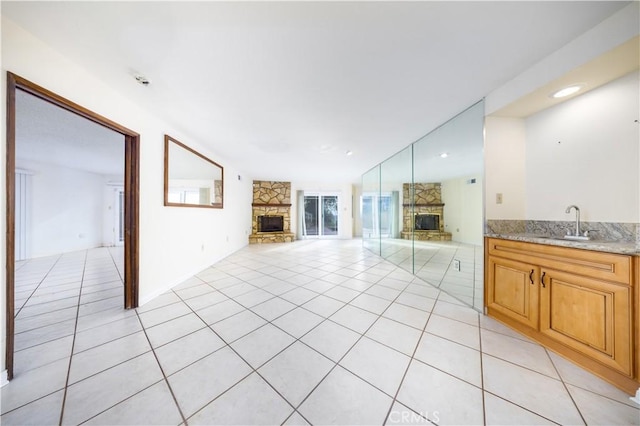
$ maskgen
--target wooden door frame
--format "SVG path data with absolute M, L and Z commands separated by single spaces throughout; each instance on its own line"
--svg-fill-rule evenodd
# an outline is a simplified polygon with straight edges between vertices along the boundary
M 5 363 L 8 381 L 13 378 L 15 291 L 15 162 L 16 90 L 21 90 L 118 133 L 124 136 L 125 149 L 124 162 L 125 212 L 124 269 L 124 309 L 136 308 L 138 304 L 139 270 L 139 211 L 140 135 L 129 129 L 54 93 L 11 72 L 7 72 L 6 115 L 6 346 Z

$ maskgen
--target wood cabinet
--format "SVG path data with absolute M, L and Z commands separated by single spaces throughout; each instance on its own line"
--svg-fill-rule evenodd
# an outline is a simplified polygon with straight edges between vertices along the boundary
M 634 365 L 637 361 L 634 349 L 633 327 L 634 321 L 633 305 L 634 295 L 634 257 L 630 256 L 492 238 L 486 238 L 486 269 L 485 302 L 487 314 L 505 323 L 580 364 L 630 393 L 638 388 L 638 372 Z
M 492 283 L 488 288 L 487 306 L 492 310 L 499 312 L 523 324 L 534 328 L 538 328 L 539 308 L 539 293 L 537 284 L 539 279 L 539 267 L 528 263 L 491 256 L 488 260 L 488 282 Z
M 632 376 L 632 348 L 631 329 L 632 319 L 630 306 L 631 300 L 631 287 L 564 273 L 559 271 L 542 269 L 544 286 L 540 290 L 540 332 L 555 340 L 587 355 L 598 361 L 627 375 Z

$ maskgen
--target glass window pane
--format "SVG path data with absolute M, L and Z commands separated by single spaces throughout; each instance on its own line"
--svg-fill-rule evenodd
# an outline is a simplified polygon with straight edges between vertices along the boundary
M 318 222 L 318 196 L 304 196 L 304 207 L 305 215 L 304 219 L 305 235 L 315 236 L 319 235 Z
M 322 217 L 323 221 L 322 235 L 338 235 L 338 196 L 323 196 L 322 198 L 323 212 Z

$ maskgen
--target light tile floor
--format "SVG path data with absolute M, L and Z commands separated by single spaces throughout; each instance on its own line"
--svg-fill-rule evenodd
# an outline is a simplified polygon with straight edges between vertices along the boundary
M 640 411 L 626 394 L 493 320 L 479 314 L 417 278 L 363 249 L 360 240 L 333 240 L 250 246 L 215 264 L 137 310 L 122 311 L 122 285 L 117 250 L 97 249 L 17 264 L 16 368 L 14 381 L 2 388 L 2 425 L 90 424 L 95 425 L 136 424 L 431 424 L 565 424 L 626 425 L 640 423 Z
M 375 252 L 379 251 L 384 258 L 408 271 L 414 271 L 415 275 L 432 285 L 443 290 L 470 305 L 482 308 L 484 247 L 480 246 L 449 241 L 416 241 L 388 238 L 365 241 L 365 245 Z M 455 259 L 460 262 L 460 269 L 456 270 L 454 263 Z

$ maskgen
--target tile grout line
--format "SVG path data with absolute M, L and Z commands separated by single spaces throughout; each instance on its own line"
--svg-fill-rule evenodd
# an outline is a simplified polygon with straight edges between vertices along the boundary
M 69 385 L 70 375 L 72 363 L 75 344 L 76 335 L 78 324 L 79 313 L 81 304 L 82 290 L 82 284 L 87 267 L 88 251 L 89 250 L 85 251 L 84 263 L 83 267 L 82 278 L 79 291 L 75 325 L 74 324 L 74 329 L 70 355 L 66 378 L 65 382 L 61 409 L 59 421 L 59 426 L 62 426 L 63 422 L 64 414 L 66 403 L 67 394 Z
M 205 408 L 228 392 L 252 374 L 255 373 L 285 401 L 290 406 L 296 411 L 296 408 L 276 389 L 246 360 L 230 345 L 232 343 L 238 340 L 256 330 L 263 327 L 269 323 L 264 324 L 256 329 L 236 339 L 229 343 L 198 315 L 191 307 L 187 305 L 194 315 L 195 315 L 206 324 L 206 328 L 209 328 L 225 345 L 211 353 L 199 359 L 203 359 L 227 347 L 237 356 L 250 368 L 251 372 L 241 378 L 214 398 L 206 403 L 195 412 L 189 416 L 189 419 L 195 416 Z M 276 354 L 276 356 L 295 343 L 295 341 Z M 197 360 L 182 368 L 184 369 L 200 360 Z M 188 419 L 184 418 L 185 425 L 188 425 Z M 176 296 L 180 298 L 182 302 L 186 304 L 180 296 L 176 294 Z M 251 312 L 247 307 L 245 309 Z
M 580 417 L 585 425 L 589 425 L 584 416 L 581 411 L 572 394 L 569 390 L 562 376 L 558 370 L 550 355 L 549 354 L 548 349 L 543 347 L 546 355 L 557 374 L 560 382 L 561 382 L 563 387 L 567 393 Z
M 361 335 L 358 338 L 340 358 L 336 361 L 334 365 L 323 377 L 311 390 L 306 396 L 298 405 L 295 410 L 298 411 L 298 408 L 302 406 L 305 402 L 326 379 L 338 366 L 342 368 L 359 379 L 363 381 L 376 389 L 386 395 L 386 393 L 358 375 L 352 372 L 340 364 L 340 363 L 361 340 L 366 337 L 365 335 L 378 321 L 386 311 L 394 302 L 399 296 L 398 294 L 395 299 L 385 308 L 382 313 L 378 314 L 378 318 L 370 324 L 368 328 L 362 333 L 356 332 Z M 326 357 L 326 356 L 315 349 L 315 348 L 310 347 L 315 351 Z M 393 271 L 390 271 L 384 276 L 381 279 L 389 275 Z M 322 322 L 329 321 L 331 320 L 328 317 Z M 345 306 L 350 305 L 350 302 L 346 302 Z M 336 312 L 344 308 L 344 305 L 343 307 Z M 392 401 L 391 408 L 393 405 Z M 409 284 L 407 282 L 407 287 Z M 364 291 L 360 293 L 361 295 Z M 306 345 L 303 341 L 302 343 Z M 334 361 L 330 359 L 332 362 Z
M 480 336 L 480 341 L 481 365 L 481 379 L 483 395 L 483 410 L 485 404 L 484 395 L 485 393 L 490 394 L 494 396 L 511 404 L 513 404 L 527 411 L 535 414 L 539 416 L 541 415 L 539 414 L 534 412 L 524 407 L 519 406 L 519 405 L 512 402 L 506 399 L 485 390 L 484 389 L 484 374 L 483 369 L 482 356 L 484 355 L 486 355 L 482 352 L 483 345 L 482 347 L 482 336 Z M 426 327 L 433 316 L 434 315 L 439 316 L 433 312 L 433 308 L 428 314 L 429 319 L 426 324 L 422 331 L 422 333 L 423 333 L 418 341 L 416 348 L 414 350 L 414 354 L 410 359 L 410 363 L 413 362 L 414 358 L 416 362 L 421 362 L 421 361 L 416 359 L 414 357 L 418 347 L 421 341 L 424 336 L 424 333 L 428 333 L 426 331 Z M 304 310 L 308 310 L 307 311 L 309 310 L 303 306 L 305 304 L 311 301 L 312 300 L 316 299 L 321 295 L 325 295 L 322 293 L 318 293 L 317 295 L 305 302 L 300 305 L 298 305 L 294 304 L 295 307 L 293 309 L 300 307 Z M 363 333 L 357 332 L 355 333 L 358 333 L 360 336 L 354 345 L 349 348 L 349 349 L 341 359 L 342 360 L 345 356 L 349 354 L 349 353 L 353 348 L 353 346 L 362 340 L 362 337 L 367 337 L 369 336 L 365 336 Z M 377 316 L 377 317 L 373 324 L 365 331 L 363 332 L 365 333 L 383 316 L 386 309 L 380 314 L 373 314 Z M 377 389 L 380 390 L 380 389 L 363 379 L 359 376 L 357 374 L 353 373 L 349 370 L 344 367 L 342 368 L 344 368 L 352 374 L 364 381 L 368 384 Z M 334 313 L 328 316 L 324 316 L 326 315 L 324 314 L 319 315 L 324 318 L 316 327 L 326 322 L 327 318 L 328 319 L 331 321 L 328 317 L 336 313 L 334 311 Z M 525 369 L 528 368 L 521 365 L 517 364 L 516 364 L 498 357 L 496 357 L 496 358 L 515 365 Z M 355 306 L 356 305 L 351 305 L 351 302 L 356 299 L 351 299 L 349 302 L 345 303 L 342 301 L 339 302 L 344 304 L 343 305 L 340 309 L 342 309 L 347 305 Z M 436 297 L 436 301 L 434 304 L 434 309 L 437 302 L 441 301 L 445 303 L 452 303 L 439 298 L 440 297 L 439 295 L 437 299 Z M 305 418 L 296 410 L 298 409 L 294 407 L 294 410 L 287 419 L 297 413 L 303 418 Z M 465 324 L 470 324 L 463 321 L 456 320 L 455 318 L 445 317 L 445 318 L 449 319 Z M 405 369 L 405 374 L 402 379 L 401 382 L 401 383 L 398 389 L 402 386 L 402 384 L 404 381 L 405 380 L 408 369 L 408 367 L 406 371 Z M 230 388 L 227 391 L 235 386 L 247 378 L 248 376 L 246 376 L 241 379 L 241 380 L 237 382 Z M 567 389 L 567 387 L 563 377 L 559 374 L 558 375 L 558 376 L 565 386 L 565 389 Z M 252 311 L 252 308 L 258 305 L 255 305 L 251 308 L 247 308 L 243 306 L 244 309 L 249 311 L 255 314 L 256 313 Z M 496 333 L 497 333 L 504 336 L 511 337 L 513 337 L 505 334 L 499 333 L 501 332 L 496 332 L 492 330 L 488 329 L 485 329 Z M 366 294 L 367 289 L 360 291 L 358 291 L 359 295 Z M 394 303 L 398 303 L 397 298 L 393 300 L 387 308 L 387 309 Z M 409 326 L 407 325 L 409 324 L 405 324 L 396 320 L 392 319 L 389 318 L 390 321 L 398 322 L 401 324 Z M 604 396 L 592 391 L 588 391 L 596 395 L 604 397 L 606 396 Z M 479 326 L 479 333 L 482 334 L 483 327 L 481 326 Z M 459 343 L 446 338 L 442 338 L 448 340 L 457 344 L 461 344 Z M 256 372 L 258 375 L 259 376 L 268 383 L 260 374 L 256 370 Z M 295 339 L 298 341 L 303 338 L 306 334 L 305 332 L 305 334 L 300 337 L 301 338 Z M 76 318 L 76 328 L 78 325 L 78 315 Z M 530 371 L 535 372 L 539 374 L 543 374 L 535 370 L 530 370 L 529 368 Z M 621 402 L 617 401 L 614 399 L 608 398 L 612 401 L 620 403 Z M 297 288 L 303 288 L 305 287 L 301 285 L 297 285 Z M 65 399 L 66 397 L 66 387 L 70 386 L 68 384 L 68 382 L 65 388 Z M 486 423 L 486 409 L 484 412 L 484 417 Z M 401 294 L 405 294 L 403 289 L 398 296 L 398 298 Z M 274 298 L 279 298 L 279 295 L 277 295 L 273 298 L 268 300 L 276 299 Z M 182 302 L 186 304 L 185 300 L 189 300 L 187 299 L 181 299 Z M 69 380 L 70 369 L 67 374 L 68 374 L 67 380 Z M 383 343 L 377 342 L 380 343 L 380 344 L 390 348 L 390 347 L 386 345 Z M 269 360 L 259 366 L 261 367 L 268 362 L 269 362 Z M 413 284 L 412 282 L 408 283 L 407 284 L 405 287 L 406 289 L 406 286 Z M 557 368 L 555 364 L 555 363 L 552 362 L 552 363 L 556 369 L 557 372 Z M 321 381 L 321 382 L 325 380 L 326 379 L 326 375 Z M 322 280 L 322 278 L 314 278 L 317 280 Z M 307 397 L 313 393 L 313 390 L 312 390 Z M 305 343 L 301 341 L 301 343 L 308 347 Z M 140 321 L 140 317 L 138 314 L 138 321 Z M 315 327 L 310 330 L 307 333 L 311 332 L 311 330 L 315 329 Z M 334 368 L 331 369 L 330 372 L 334 370 L 335 369 L 335 365 Z M 398 395 L 399 391 L 399 390 L 396 392 L 396 396 Z M 394 397 L 394 402 L 398 401 L 395 398 Z M 230 298 L 230 299 L 235 301 L 235 299 L 234 298 Z M 261 289 L 261 287 L 256 287 L 257 289 Z M 373 297 L 377 297 L 379 296 L 371 295 Z M 409 305 L 404 305 L 407 306 L 414 308 L 413 307 Z M 274 357 L 281 353 L 282 353 L 282 351 L 277 354 Z M 120 403 L 113 405 L 115 406 L 121 403 L 122 401 Z M 265 301 L 258 304 L 264 303 L 267 301 Z M 363 308 L 357 307 L 358 309 L 362 309 Z M 493 357 L 492 355 L 486 354 L 488 356 L 492 356 Z M 391 272 L 390 272 L 386 275 L 388 276 Z M 343 325 L 339 324 L 340 326 L 344 327 Z M 313 388 L 315 389 L 314 390 L 318 387 L 317 386 Z M 409 410 L 413 411 L 410 407 Z M 250 332 L 246 334 L 250 334 L 252 332 Z M 84 286 L 83 284 L 83 289 L 85 289 Z M 286 350 L 287 346 L 283 351 Z M 551 353 L 547 352 L 548 355 Z M 453 377 L 457 377 L 452 375 L 451 375 Z M 285 398 L 284 400 L 288 402 Z M 370 288 L 371 288 L 371 286 L 367 287 Z M 311 348 L 312 349 L 315 351 L 315 349 Z M 569 392 L 570 396 L 572 395 Z M 327 296 L 325 297 L 329 297 L 331 296 Z M 382 298 L 385 300 L 388 300 L 386 299 Z M 283 299 L 281 300 L 285 300 L 287 299 Z M 193 309 L 191 309 L 192 311 L 193 313 Z M 209 328 L 211 327 L 207 325 Z M 338 361 L 338 363 L 340 362 L 342 361 Z M 450 374 L 448 373 L 444 372 L 447 374 Z M 289 405 L 293 405 L 291 404 L 289 403 Z M 392 406 L 393 408 L 393 404 L 392 402 Z M 214 305 L 211 306 L 215 306 L 215 303 Z M 239 358 L 243 359 L 242 357 Z M 544 419 L 544 416 L 540 416 L 543 417 Z M 239 339 L 243 337 L 238 338 Z M 316 351 L 316 352 L 320 353 L 317 351 Z M 299 404 L 302 405 L 302 404 L 303 403 Z M 279 279 L 282 280 L 284 279 Z M 84 284 L 84 279 L 83 282 Z M 314 290 L 309 290 L 312 291 Z M 197 297 L 199 296 L 194 296 Z M 369 312 L 371 311 L 366 311 Z M 287 313 L 283 314 L 284 315 Z M 187 315 L 189 314 L 184 314 Z M 269 323 L 271 322 L 266 322 Z M 144 325 L 143 328 L 144 330 Z M 260 328 L 263 326 L 259 327 Z M 205 328 L 207 327 L 202 327 Z M 146 334 L 146 329 L 145 332 Z M 183 337 L 185 336 L 180 336 Z M 465 346 L 467 345 L 462 345 Z M 281 396 L 279 393 L 278 394 Z M 574 403 L 575 405 L 575 400 Z M 109 407 L 112 408 L 114 407 Z M 634 408 L 636 407 L 631 407 Z M 579 409 L 578 410 L 580 413 Z
M 253 370 L 250 374 L 244 377 L 239 381 L 212 400 L 191 416 L 191 417 L 211 403 L 222 396 L 225 393 L 242 381 L 247 377 L 254 372 L 259 376 L 285 401 L 294 409 L 294 413 L 297 412 L 303 419 L 307 420 L 298 410 L 298 409 L 322 382 L 338 365 L 338 364 L 349 352 L 364 336 L 363 333 L 336 363 L 334 361 L 318 351 L 315 348 L 311 347 L 304 342 L 300 340 L 300 339 L 329 319 L 326 317 L 319 323 L 311 329 L 306 332 L 298 338 L 294 336 L 272 323 L 272 321 L 268 321 L 263 317 L 238 302 L 233 299 L 235 298 L 229 298 L 239 304 L 246 310 L 258 316 L 267 322 L 261 326 L 249 332 L 244 335 L 239 337 L 232 342 L 231 343 L 235 342 L 250 334 L 256 330 L 261 328 L 269 324 L 274 326 L 295 339 L 293 342 L 285 347 L 273 356 L 263 363 L 261 364 L 259 368 L 266 364 L 273 359 L 297 342 L 299 342 L 312 350 L 316 352 L 325 358 L 327 358 L 330 362 L 334 362 L 334 365 L 327 373 L 318 383 L 296 407 L 282 395 L 278 390 L 274 388 L 272 384 L 268 381 L 249 363 L 231 346 L 231 344 L 226 342 L 211 326 L 207 324 L 208 327 L 238 356 Z M 189 305 L 185 303 L 181 296 L 176 293 L 176 296 L 192 310 L 192 312 L 206 324 L 206 323 Z M 283 314 L 275 319 L 279 318 L 283 316 L 297 308 L 301 308 L 307 310 L 301 306 L 303 305 L 296 305 L 296 308 Z M 365 332 L 365 333 L 377 322 L 377 318 L 369 327 Z M 391 273 L 391 270 L 389 272 L 378 280 L 378 281 Z M 312 300 L 320 296 L 322 294 L 318 294 L 313 298 L 309 300 Z M 231 316 L 232 317 L 241 313 L 241 311 Z M 340 310 L 350 303 L 346 303 Z M 356 375 L 359 378 L 367 383 L 365 380 Z M 380 318 L 382 314 L 378 315 L 378 319 Z M 297 286 L 297 288 L 301 288 L 303 286 Z M 361 295 L 365 292 L 360 292 Z M 273 299 L 280 296 L 275 296 Z M 294 288 L 289 291 L 295 290 Z M 392 301 L 389 306 L 394 302 Z M 320 277 L 315 279 L 321 279 Z M 407 287 L 409 284 L 407 282 Z M 366 269 L 370 269 L 370 267 Z M 396 298 L 400 296 L 398 295 Z M 212 354 L 206 355 L 208 356 Z M 291 413 L 290 417 L 293 413 Z M 308 301 L 304 302 L 307 303 Z M 189 364 L 192 365 L 193 363 Z
M 478 317 L 478 337 L 479 341 L 480 373 L 480 378 L 482 399 L 483 419 L 484 425 L 487 425 L 487 414 L 486 405 L 485 392 L 483 362 L 483 354 L 484 354 L 483 350 L 482 329 L 480 325 L 480 317 Z
M 140 323 L 142 330 L 148 343 L 155 360 L 162 374 L 164 381 L 170 392 L 174 402 L 177 408 L 184 425 L 188 425 L 187 420 L 178 402 L 172 387 L 168 380 L 167 376 L 162 366 L 156 353 L 155 349 L 150 340 L 145 327 L 140 318 L 139 314 L 135 308 L 134 309 L 135 313 L 139 323 Z M 160 381 L 153 384 L 152 386 L 160 382 Z M 129 398 L 133 397 L 135 395 L 131 395 Z M 142 392 L 142 391 L 135 394 Z
M 430 311 L 427 319 L 411 356 L 394 396 L 393 396 L 391 405 L 385 417 L 384 424 L 386 424 L 396 402 L 402 404 L 397 398 L 410 368 L 414 360 L 418 361 L 420 360 L 415 359 L 415 355 L 426 332 L 426 329 L 433 314 L 433 310 L 438 302 L 440 293 L 439 292 L 438 298 L 431 311 Z M 415 413 L 428 421 L 433 424 L 436 424 L 429 419 L 424 417 L 421 413 Z M 406 407 L 408 408 L 415 412 L 411 407 Z
M 44 275 L 36 287 L 27 298 L 22 305 L 15 314 L 14 317 L 15 319 L 21 311 L 45 280 L 60 260 L 64 254 L 60 254 L 56 260 L 49 269 Z M 14 283 L 14 292 L 15 290 L 15 281 Z

